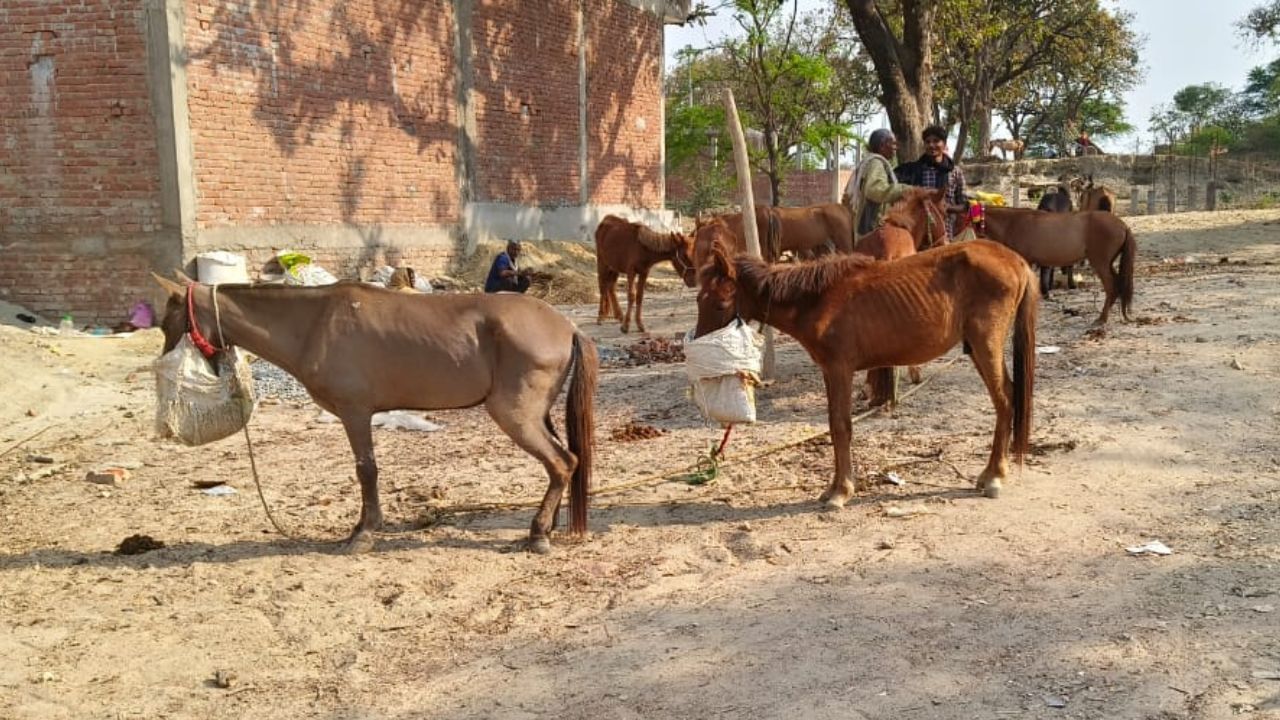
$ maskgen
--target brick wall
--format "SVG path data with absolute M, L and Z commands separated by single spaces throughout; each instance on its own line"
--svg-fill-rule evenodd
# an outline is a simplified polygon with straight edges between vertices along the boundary
M 157 246 L 164 243 L 155 128 L 147 81 L 145 18 L 141 0 L 5 0 L 0 5 L 0 169 L 0 297 L 50 317 L 70 312 L 77 321 L 124 319 L 132 299 L 151 297 L 153 284 L 147 273 L 157 261 Z
M 545 0 L 535 3 L 477 2 L 472 17 L 474 83 L 472 97 L 476 123 L 476 200 L 542 205 L 576 205 L 580 201 L 578 42 L 577 0 Z
M 589 5 L 587 15 L 587 60 L 590 202 L 602 204 L 625 204 L 656 209 L 662 202 L 662 146 L 663 142 L 661 69 L 662 27 L 650 16 L 624 2 Z
M 457 223 L 460 207 L 456 168 L 457 125 L 452 3 L 439 0 L 404 3 L 358 0 L 337 4 L 329 12 L 306 0 L 278 0 L 256 3 L 190 1 L 186 2 L 188 64 L 187 77 L 197 200 L 196 222 L 199 228 L 331 223 L 425 225 Z

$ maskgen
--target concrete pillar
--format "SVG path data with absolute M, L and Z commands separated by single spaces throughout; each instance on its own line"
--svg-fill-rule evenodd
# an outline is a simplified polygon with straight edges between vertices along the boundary
M 1197 205 L 1197 185 L 1191 184 L 1187 186 L 1186 207 L 1186 211 L 1194 211 L 1199 209 Z
M 1130 215 L 1136 215 L 1140 214 L 1140 202 L 1139 191 L 1137 187 L 1130 187 Z
M 1176 185 L 1171 184 L 1169 188 L 1167 199 L 1167 213 L 1176 213 L 1177 209 L 1177 200 Z
M 1010 204 L 1012 207 L 1017 208 L 1021 207 L 1021 198 L 1019 178 L 1015 176 L 1013 180 L 1013 184 L 1011 193 Z
M 1154 215 L 1156 212 L 1156 190 L 1154 186 L 1147 190 L 1146 215 Z
M 1215 181 L 1209 181 L 1206 185 L 1206 210 L 1212 211 L 1216 211 L 1216 205 L 1218 192 L 1218 187 Z

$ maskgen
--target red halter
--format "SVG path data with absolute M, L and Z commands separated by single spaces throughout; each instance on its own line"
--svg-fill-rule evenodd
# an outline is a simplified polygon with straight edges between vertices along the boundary
M 189 327 L 189 335 L 193 344 L 202 354 L 207 359 L 211 359 L 218 352 L 226 349 L 213 346 L 210 342 L 200 331 L 196 319 L 193 300 L 195 283 L 188 286 L 186 299 Z

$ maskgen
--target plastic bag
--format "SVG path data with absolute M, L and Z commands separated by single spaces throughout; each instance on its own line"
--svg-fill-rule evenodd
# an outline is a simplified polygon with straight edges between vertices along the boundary
M 310 287 L 328 285 L 338 282 L 337 278 L 322 267 L 313 263 L 295 264 L 286 270 L 284 280 L 286 285 L 303 286 Z
M 253 411 L 254 399 L 252 375 L 247 362 L 237 348 L 219 354 L 217 370 L 195 347 L 188 335 L 184 335 L 176 347 L 156 360 L 153 365 L 156 381 L 157 400 L 156 429 L 160 437 L 174 437 L 186 445 L 202 445 L 231 435 L 244 427 Z
M 759 382 L 762 358 L 760 348 L 762 341 L 746 322 L 736 320 L 725 327 L 695 339 L 691 331 L 684 337 L 685 368 L 692 385 L 692 399 L 707 418 L 724 424 L 756 422 L 754 388 Z

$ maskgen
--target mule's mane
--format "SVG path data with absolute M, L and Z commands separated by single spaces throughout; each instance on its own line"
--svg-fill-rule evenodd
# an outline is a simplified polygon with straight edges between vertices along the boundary
M 770 265 L 758 259 L 743 254 L 734 259 L 738 284 L 764 301 L 785 305 L 800 303 L 820 295 L 840 280 L 877 264 L 875 259 L 862 254 L 836 255 L 798 264 Z
M 649 249 L 658 252 L 669 252 L 678 246 L 678 233 L 662 233 L 656 232 L 641 224 L 636 224 L 637 232 L 636 238 L 639 243 Z

